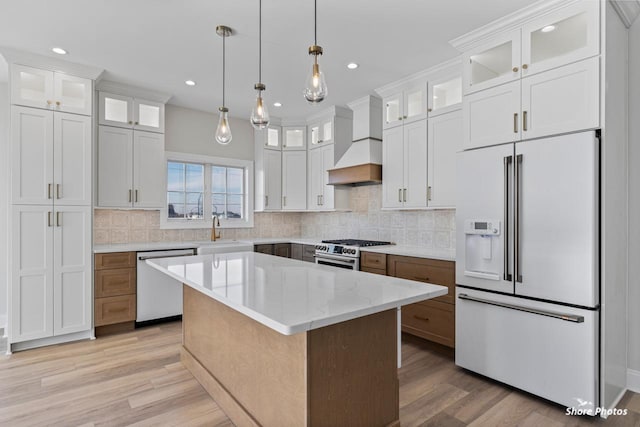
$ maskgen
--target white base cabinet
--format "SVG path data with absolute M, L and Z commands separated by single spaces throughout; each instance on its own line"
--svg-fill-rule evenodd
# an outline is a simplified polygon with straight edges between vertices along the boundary
M 102 207 L 141 208 L 162 208 L 164 204 L 166 187 L 165 179 L 164 134 L 145 132 L 107 126 L 99 126 L 98 147 L 98 206 Z
M 91 286 L 91 208 L 87 206 L 43 206 L 13 205 L 13 211 L 11 315 L 11 342 L 14 343 L 89 330 L 91 326 Z

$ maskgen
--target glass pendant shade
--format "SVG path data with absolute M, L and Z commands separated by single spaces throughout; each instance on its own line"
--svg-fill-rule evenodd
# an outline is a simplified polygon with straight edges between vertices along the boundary
M 230 143 L 232 139 L 232 136 L 228 118 L 228 109 L 220 107 L 220 115 L 217 129 L 215 135 L 215 139 L 219 144 L 226 145 Z
M 317 62 L 317 56 L 314 56 L 314 63 L 311 71 L 307 78 L 306 85 L 304 91 L 304 96 L 307 101 L 311 103 L 319 103 L 328 95 L 328 89 L 323 72 L 321 71 Z
M 268 110 L 266 105 L 262 97 L 262 90 L 258 90 L 255 104 L 252 110 L 250 119 L 252 126 L 256 129 L 263 129 L 267 127 L 270 120 Z

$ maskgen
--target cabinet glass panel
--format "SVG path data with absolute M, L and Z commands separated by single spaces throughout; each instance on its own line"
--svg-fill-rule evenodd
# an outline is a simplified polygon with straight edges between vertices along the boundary
M 279 130 L 274 128 L 268 128 L 267 133 L 267 140 L 266 145 L 269 147 L 273 147 L 277 148 L 279 145 Z
M 304 137 L 303 130 L 299 129 L 289 129 L 285 131 L 285 146 L 290 148 L 295 147 L 304 147 Z
M 400 98 L 396 98 L 387 102 L 385 110 L 385 123 L 391 123 L 396 121 L 401 120 L 401 107 L 400 102 L 401 102 Z
M 117 99 L 106 97 L 104 99 L 104 120 L 123 123 L 128 123 L 128 102 L 124 100 Z
M 589 21 L 586 11 L 565 19 L 554 22 L 550 22 L 542 26 L 537 30 L 531 33 L 531 63 L 533 64 L 557 57 L 564 56 L 587 46 L 588 40 L 588 31 Z
M 311 144 L 313 145 L 317 145 L 319 142 L 320 141 L 319 136 L 319 130 L 320 130 L 319 126 L 313 126 L 312 125 L 310 134 Z
M 29 101 L 39 102 L 46 98 L 47 85 L 46 76 L 25 71 L 20 71 L 19 76 L 20 98 Z
M 426 110 L 424 91 L 423 89 L 416 89 L 411 91 L 407 91 L 405 95 L 406 99 L 406 118 L 417 116 L 423 114 Z
M 144 126 L 158 128 L 160 127 L 160 107 L 156 106 L 144 104 L 139 104 L 138 109 L 138 124 Z
M 85 84 L 87 83 L 64 79 L 61 82 L 61 94 L 63 106 L 75 108 L 84 108 L 86 102 L 89 98 L 85 91 L 90 88 Z
M 329 121 L 323 124 L 323 130 L 322 141 L 324 142 L 332 140 L 332 123 L 333 122 Z
M 509 41 L 474 55 L 470 56 L 470 84 L 473 85 L 512 73 L 512 41 Z
M 458 77 L 439 84 L 434 84 L 432 92 L 432 112 L 442 108 L 457 104 L 462 102 L 462 84 L 461 77 Z

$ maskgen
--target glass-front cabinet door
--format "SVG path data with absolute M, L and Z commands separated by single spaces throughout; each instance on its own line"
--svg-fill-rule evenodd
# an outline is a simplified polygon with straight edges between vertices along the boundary
M 267 132 L 265 144 L 265 148 L 276 149 L 280 149 L 281 139 L 281 128 L 276 126 L 269 126 L 266 131 Z
M 100 92 L 99 97 L 99 124 L 128 128 L 133 128 L 133 98 L 104 92 Z
M 330 118 L 322 123 L 321 128 L 322 132 L 321 137 L 321 143 L 329 143 L 333 142 L 333 122 Z
M 134 129 L 164 133 L 164 104 L 156 102 L 139 99 L 133 99 L 134 117 Z
M 403 111 L 404 107 L 403 102 L 403 92 L 399 92 L 383 99 L 383 128 L 390 128 L 398 125 L 402 123 Z
M 52 108 L 54 104 L 53 87 L 53 72 L 14 64 L 11 67 L 11 103 L 13 104 L 39 108 Z
M 305 136 L 306 128 L 302 126 L 302 127 L 297 126 L 295 127 L 283 127 L 283 141 L 282 145 L 284 150 L 302 150 L 306 149 L 306 140 Z
M 490 43 L 480 46 L 463 54 L 463 90 L 465 94 L 485 89 L 518 79 L 521 75 L 521 44 L 520 29 L 497 38 Z
M 60 111 L 84 115 L 91 115 L 92 111 L 92 99 L 93 89 L 91 80 L 59 73 L 54 73 L 54 91 L 55 111 Z
M 522 73 L 523 77 L 560 66 L 599 54 L 599 2 L 593 1 L 585 1 L 575 3 L 534 21 L 524 26 L 522 32 Z
M 422 83 L 404 91 L 403 94 L 403 109 L 402 120 L 404 124 L 423 119 L 427 117 L 427 106 L 428 102 L 427 97 L 428 87 L 426 83 Z
M 461 108 L 462 96 L 462 79 L 460 75 L 458 75 L 432 81 L 429 82 L 429 105 L 428 109 L 429 117 L 436 116 L 442 114 Z
M 309 125 L 308 130 L 308 136 L 311 148 L 333 142 L 333 118 L 327 118 L 326 120 L 322 121 Z

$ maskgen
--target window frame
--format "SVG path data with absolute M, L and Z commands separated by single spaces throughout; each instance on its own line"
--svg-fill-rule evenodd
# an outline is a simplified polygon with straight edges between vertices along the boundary
M 211 180 L 212 166 L 243 168 L 244 172 L 245 218 L 220 218 L 220 228 L 252 228 L 254 224 L 254 162 L 249 160 L 227 158 L 176 152 L 165 152 L 164 167 L 165 174 L 163 183 L 164 191 L 164 202 L 163 207 L 160 211 L 160 229 L 197 229 L 210 228 L 212 223 L 211 217 L 212 213 L 212 184 Z M 204 165 L 203 219 L 168 218 L 167 195 L 168 191 L 167 172 L 168 162 L 193 163 Z

